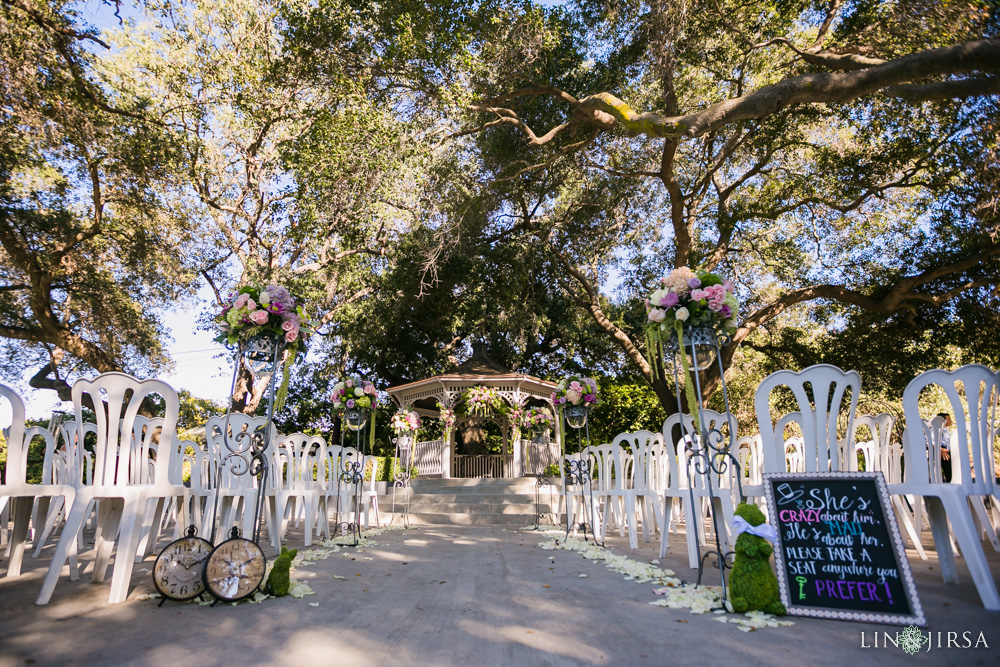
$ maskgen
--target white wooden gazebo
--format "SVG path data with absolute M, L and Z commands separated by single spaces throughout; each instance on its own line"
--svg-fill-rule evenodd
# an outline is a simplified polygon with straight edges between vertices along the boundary
M 410 460 L 421 476 L 462 477 L 518 477 L 541 474 L 547 465 L 558 462 L 561 424 L 556 423 L 554 438 L 540 443 L 513 437 L 517 429 L 503 413 L 484 416 L 458 416 L 458 423 L 492 421 L 500 426 L 503 437 L 503 453 L 498 455 L 456 455 L 453 431 L 446 431 L 446 439 L 414 443 Z M 388 393 L 399 406 L 414 408 L 423 418 L 441 418 L 438 404 L 453 405 L 468 388 L 477 386 L 492 387 L 512 410 L 521 407 L 544 404 L 555 414 L 550 397 L 556 387 L 555 383 L 510 371 L 488 357 L 482 345 L 474 344 L 472 356 L 452 372 L 388 388 Z

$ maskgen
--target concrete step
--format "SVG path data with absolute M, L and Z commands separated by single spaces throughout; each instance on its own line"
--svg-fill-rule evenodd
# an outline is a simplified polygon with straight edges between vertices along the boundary
M 416 501 L 411 501 L 409 508 L 411 512 L 446 514 L 455 513 L 511 514 L 534 514 L 536 506 L 534 503 L 514 504 L 491 504 L 473 505 L 457 503 L 428 504 Z M 555 511 L 556 505 L 541 503 L 537 506 L 539 511 Z M 380 501 L 379 507 L 383 506 Z
M 548 523 L 559 507 L 559 480 L 553 480 L 554 484 L 539 486 L 537 478 L 503 479 L 425 479 L 410 480 L 410 490 L 397 489 L 395 495 L 396 512 L 401 511 L 409 493 L 409 516 L 412 523 L 432 525 L 511 525 L 526 526 L 534 523 L 536 512 Z M 394 499 L 391 491 L 378 497 L 380 510 L 387 511 Z
M 514 526 L 529 526 L 533 524 L 535 515 L 515 515 L 471 513 L 433 514 L 411 512 L 408 516 L 411 524 L 418 525 L 491 525 Z M 538 518 L 543 525 L 552 525 L 550 516 L 544 515 Z

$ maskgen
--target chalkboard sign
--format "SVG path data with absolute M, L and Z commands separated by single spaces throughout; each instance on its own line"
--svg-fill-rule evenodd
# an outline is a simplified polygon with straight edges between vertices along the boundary
M 834 473 L 766 473 L 764 484 L 770 522 L 778 530 L 779 542 L 775 548 L 776 568 L 782 600 L 790 614 L 868 622 L 924 625 L 925 621 L 882 472 L 840 472 Z

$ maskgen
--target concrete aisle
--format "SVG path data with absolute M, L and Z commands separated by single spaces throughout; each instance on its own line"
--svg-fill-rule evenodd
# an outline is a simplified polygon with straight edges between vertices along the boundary
M 654 606 L 653 584 L 637 584 L 572 552 L 540 549 L 546 535 L 516 528 L 433 526 L 386 532 L 373 538 L 377 544 L 363 550 L 346 549 L 293 572 L 293 579 L 306 581 L 317 594 L 300 599 L 289 597 L 252 604 L 205 606 L 140 599 L 153 590 L 149 572 L 153 559 L 137 565 L 128 602 L 108 606 L 109 584 L 90 584 L 88 571 L 78 583 L 62 578 L 48 607 L 33 605 L 48 561 L 26 558 L 25 575 L 15 580 L 0 579 L 0 667 L 19 665 L 310 665 L 629 665 L 828 665 L 1000 664 L 1000 614 L 985 612 L 963 565 L 961 586 L 943 586 L 934 558 L 925 562 L 910 558 L 931 632 L 942 632 L 942 646 L 913 657 L 896 648 L 863 648 L 862 631 L 871 647 L 874 632 L 895 632 L 900 628 L 790 617 L 795 626 L 742 632 L 737 625 L 718 623 L 713 616 Z M 658 544 L 641 542 L 636 552 L 615 535 L 608 543 L 615 552 L 646 563 L 657 556 Z M 669 557 L 661 564 L 690 579 L 682 538 L 673 540 Z M 989 648 L 947 648 L 947 632 L 969 632 L 974 643 L 982 632 Z M 1000 571 L 1000 559 L 988 548 L 993 571 Z M 288 544 L 301 544 L 301 533 L 292 533 Z

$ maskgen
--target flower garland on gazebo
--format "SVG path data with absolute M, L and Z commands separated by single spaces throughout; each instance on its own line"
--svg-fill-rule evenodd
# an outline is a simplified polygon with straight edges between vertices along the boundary
M 499 392 L 494 387 L 474 386 L 464 392 L 460 401 L 465 416 L 487 417 L 493 414 L 506 414 L 508 409 Z

